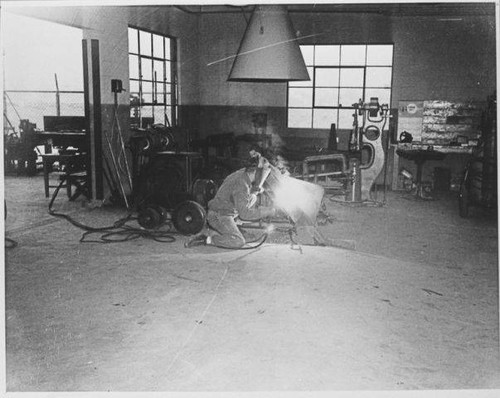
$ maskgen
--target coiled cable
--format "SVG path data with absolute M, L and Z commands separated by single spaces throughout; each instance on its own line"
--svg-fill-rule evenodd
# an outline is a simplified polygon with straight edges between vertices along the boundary
M 177 241 L 171 230 L 173 225 L 166 223 L 168 230 L 148 230 L 127 225 L 126 223 L 132 220 L 136 220 L 138 217 L 133 217 L 131 213 L 124 217 L 116 221 L 113 225 L 102 227 L 94 227 L 83 224 L 75 220 L 67 214 L 59 213 L 53 210 L 53 205 L 60 189 L 66 181 L 66 177 L 62 177 L 60 184 L 56 188 L 49 204 L 48 213 L 53 216 L 65 219 L 73 225 L 85 231 L 80 240 L 81 243 L 118 243 L 144 238 L 151 239 L 157 242 L 164 243 L 171 243 Z M 89 236 L 98 233 L 102 233 L 98 239 L 88 239 Z

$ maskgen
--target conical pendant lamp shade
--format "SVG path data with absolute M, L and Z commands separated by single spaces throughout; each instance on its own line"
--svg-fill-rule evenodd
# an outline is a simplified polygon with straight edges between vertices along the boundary
M 293 81 L 310 80 L 287 10 L 284 6 L 274 5 L 258 5 L 253 12 L 232 67 L 228 81 L 268 82 Z

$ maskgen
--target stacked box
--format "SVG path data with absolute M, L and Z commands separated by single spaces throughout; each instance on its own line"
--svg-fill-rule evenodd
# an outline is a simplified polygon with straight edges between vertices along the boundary
M 423 144 L 434 145 L 450 145 L 462 143 L 466 145 L 471 140 L 479 139 L 481 135 L 481 118 L 483 110 L 481 104 L 471 103 L 457 103 L 446 101 L 424 101 L 423 110 L 422 133 L 421 140 Z

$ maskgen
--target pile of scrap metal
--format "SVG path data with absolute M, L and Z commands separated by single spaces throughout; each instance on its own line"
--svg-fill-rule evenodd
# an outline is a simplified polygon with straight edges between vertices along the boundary
M 11 125 L 4 129 L 4 166 L 6 174 L 29 175 L 35 175 L 37 170 L 36 165 L 38 155 L 36 151 L 36 138 L 35 134 L 36 124 L 32 123 L 25 119 L 22 119 L 19 126 L 19 134 Z

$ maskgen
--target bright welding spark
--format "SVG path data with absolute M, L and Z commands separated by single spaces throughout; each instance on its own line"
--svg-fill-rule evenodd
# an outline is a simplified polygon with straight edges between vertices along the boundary
M 275 226 L 273 224 L 269 224 L 266 228 L 265 230 L 267 234 L 268 234 L 272 233 L 275 229 Z
M 223 62 L 237 57 L 239 55 L 243 55 L 247 54 L 261 50 L 279 45 L 290 42 L 305 38 L 314 37 L 314 36 L 318 36 L 320 34 L 311 34 L 313 35 L 303 36 L 299 37 L 301 38 L 296 38 L 264 46 L 251 50 L 227 57 L 208 63 L 207 66 L 211 66 L 217 63 Z
M 291 177 L 284 177 L 280 180 L 280 184 L 273 190 L 274 196 L 274 202 L 277 207 L 283 210 L 288 214 L 292 214 L 297 211 L 300 210 L 307 214 L 314 212 L 315 205 L 310 193 L 301 181 Z

